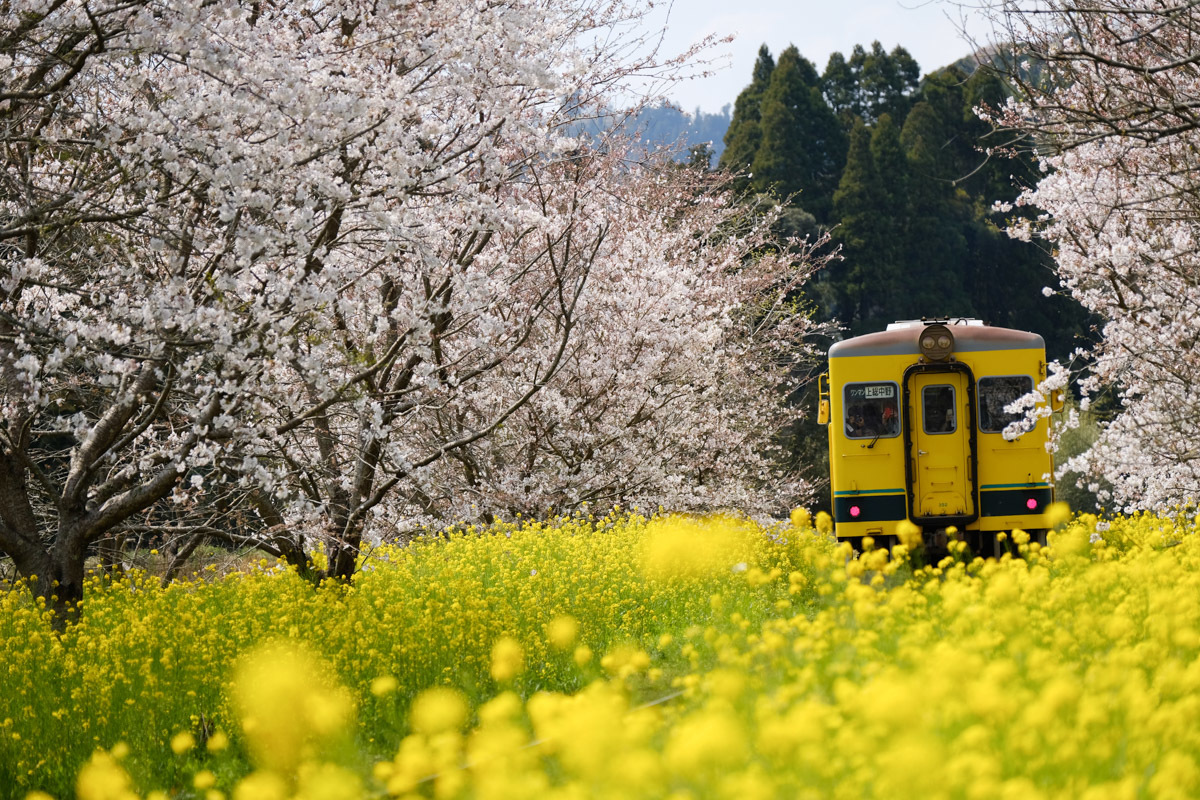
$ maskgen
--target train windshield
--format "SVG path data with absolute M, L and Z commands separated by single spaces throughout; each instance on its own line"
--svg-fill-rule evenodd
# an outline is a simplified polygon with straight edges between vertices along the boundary
M 1014 413 L 1006 412 L 1004 408 L 1033 390 L 1032 378 L 1025 376 L 1004 376 L 1002 377 L 985 377 L 980 379 L 978 384 L 979 394 L 979 427 L 982 432 L 995 433 L 1002 432 L 1008 425 L 1021 419 L 1024 415 L 1019 412 Z
M 885 438 L 899 435 L 898 384 L 888 382 L 847 384 L 844 390 L 844 421 L 846 436 L 850 438 Z

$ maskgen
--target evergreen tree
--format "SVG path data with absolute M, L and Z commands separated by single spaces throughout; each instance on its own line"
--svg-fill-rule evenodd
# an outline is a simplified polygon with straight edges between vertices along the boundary
M 764 43 L 759 50 L 751 82 L 737 97 L 732 118 L 724 137 L 725 148 L 721 155 L 719 163 L 720 168 L 734 172 L 749 173 L 761 141 L 761 102 L 775 68 L 775 63 L 767 47 Z M 749 176 L 743 175 L 735 179 L 733 188 L 740 193 L 749 187 Z
M 1030 152 L 1026 149 L 1015 151 L 1009 149 L 1003 133 L 993 131 L 989 123 L 981 119 L 975 109 L 983 107 L 998 109 L 1004 105 L 1010 93 L 995 70 L 980 67 L 966 80 L 963 91 L 962 120 L 968 137 L 975 147 L 969 163 L 970 169 L 964 185 L 970 194 L 981 199 L 989 209 L 993 202 L 1013 200 L 1023 185 L 1032 185 L 1040 176 Z
M 911 292 L 906 238 L 910 214 L 907 160 L 900 144 L 900 130 L 885 113 L 871 129 L 859 119 L 852 131 L 846 165 L 834 197 L 834 217 L 837 222 L 837 239 L 842 246 L 843 261 L 828 268 L 821 290 L 826 309 L 855 335 L 879 329 L 899 316 L 897 298 Z
M 781 54 L 761 103 L 761 141 L 752 165 L 752 186 L 759 192 L 772 192 L 781 197 L 797 197 L 800 204 L 821 222 L 828 221 L 833 197 L 845 158 L 845 134 L 836 116 L 826 103 L 820 89 L 819 77 L 814 66 L 800 55 L 795 46 L 790 46 Z
M 871 151 L 878 178 L 876 191 L 881 212 L 879 253 L 877 259 L 886 269 L 876 291 L 888 299 L 875 301 L 885 305 L 874 314 L 875 330 L 899 317 L 888 305 L 890 299 L 902 295 L 906 290 L 908 270 L 906 260 L 905 238 L 911 207 L 909 192 L 909 172 L 908 163 L 900 141 L 901 130 L 885 112 L 872 128 Z
M 930 137 L 939 147 L 937 176 L 956 185 L 960 185 L 970 178 L 978 164 L 978 138 L 984 131 L 976 123 L 982 123 L 977 118 L 970 120 L 964 114 L 967 75 L 953 65 L 928 75 L 922 83 L 921 101 L 929 106 L 934 116 L 926 122 L 931 128 Z
M 853 128 L 855 119 L 861 119 L 863 115 L 859 94 L 858 78 L 841 52 L 834 52 L 830 56 L 822 76 L 822 87 L 824 96 L 831 109 L 840 116 L 847 128 Z
M 880 194 L 880 182 L 871 150 L 871 133 L 861 119 L 857 119 L 850 136 L 846 165 L 832 199 L 834 217 L 839 221 L 835 236 L 842 249 L 843 260 L 830 267 L 826 301 L 828 314 L 855 333 L 861 332 L 880 301 L 877 285 L 887 279 L 888 265 L 885 261 L 884 201 Z
M 964 230 L 971 217 L 969 198 L 944 177 L 945 129 L 934 107 L 923 100 L 916 104 L 908 116 L 901 132 L 901 141 L 908 167 L 909 218 L 904 242 L 908 271 L 905 282 L 910 291 L 896 298 L 898 314 L 911 318 L 940 315 L 969 316 L 975 312 L 964 286 L 963 273 L 967 264 L 967 243 Z
M 890 114 L 898 124 L 902 123 L 919 89 L 919 66 L 908 51 L 898 45 L 888 54 L 877 40 L 869 51 L 860 45 L 855 46 L 848 61 L 839 51 L 831 55 L 822 78 L 822 89 L 829 104 L 850 126 L 854 117 L 859 117 L 871 125 L 884 114 Z
M 689 148 L 688 153 L 687 165 L 692 168 L 704 172 L 710 170 L 713 153 L 712 147 L 709 143 L 705 142 L 699 144 L 693 145 Z
M 911 105 L 911 98 L 918 89 L 920 76 L 918 64 L 904 48 L 897 46 L 889 53 L 885 52 L 880 42 L 874 41 L 869 54 L 860 47 L 856 47 L 852 61 L 858 60 L 861 65 L 859 69 L 859 81 L 862 91 L 865 116 L 870 120 L 877 120 L 882 114 L 887 113 L 898 119 L 904 119 Z
M 908 192 L 908 168 L 904 150 L 901 143 L 901 132 L 890 114 L 884 114 L 873 127 L 870 148 L 880 179 L 879 190 L 883 198 L 883 204 L 897 219 L 901 217 L 907 202 Z

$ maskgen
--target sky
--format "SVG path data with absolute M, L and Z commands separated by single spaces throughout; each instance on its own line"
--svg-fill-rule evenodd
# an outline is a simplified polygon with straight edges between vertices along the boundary
M 986 43 L 990 27 L 983 19 L 964 10 L 962 5 L 940 0 L 689 0 L 665 0 L 653 13 L 652 23 L 667 24 L 662 53 L 678 53 L 710 33 L 737 35 L 733 43 L 716 48 L 716 75 L 685 82 L 668 93 L 669 98 L 689 112 L 698 107 L 707 112 L 718 112 L 725 103 L 732 104 L 739 92 L 749 83 L 758 48 L 765 42 L 775 57 L 791 43 L 822 72 L 831 53 L 838 50 L 848 57 L 856 43 L 868 48 L 876 39 L 889 51 L 900 44 L 916 59 L 924 75 L 971 53 L 974 48 L 962 35 L 963 28 L 981 44 Z

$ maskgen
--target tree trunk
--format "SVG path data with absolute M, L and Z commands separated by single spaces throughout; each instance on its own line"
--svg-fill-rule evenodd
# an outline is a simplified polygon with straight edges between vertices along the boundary
M 56 629 L 61 631 L 68 622 L 78 619 L 78 605 L 83 596 L 87 550 L 86 540 L 77 523 L 65 522 L 60 525 L 60 532 L 49 554 L 51 584 L 41 588 L 41 596 L 46 599 L 47 607 L 53 612 L 53 623 Z

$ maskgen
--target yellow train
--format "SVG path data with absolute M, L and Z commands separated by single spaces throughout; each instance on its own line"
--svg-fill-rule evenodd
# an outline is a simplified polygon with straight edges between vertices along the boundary
M 828 427 L 832 505 L 837 537 L 861 547 L 862 536 L 872 536 L 880 546 L 894 545 L 897 523 L 907 518 L 923 530 L 926 547 L 942 550 L 950 527 L 980 555 L 996 553 L 996 533 L 1018 528 L 1044 538 L 1047 508 L 1053 501 L 1053 459 L 1046 447 L 1049 422 L 1045 417 L 1012 441 L 1001 432 L 1022 415 L 1004 412 L 1005 405 L 1030 392 L 1046 375 L 1045 341 L 1035 333 L 989 326 L 975 319 L 925 319 L 892 323 L 886 330 L 839 341 L 830 348 L 828 372 L 820 376 L 820 422 Z

